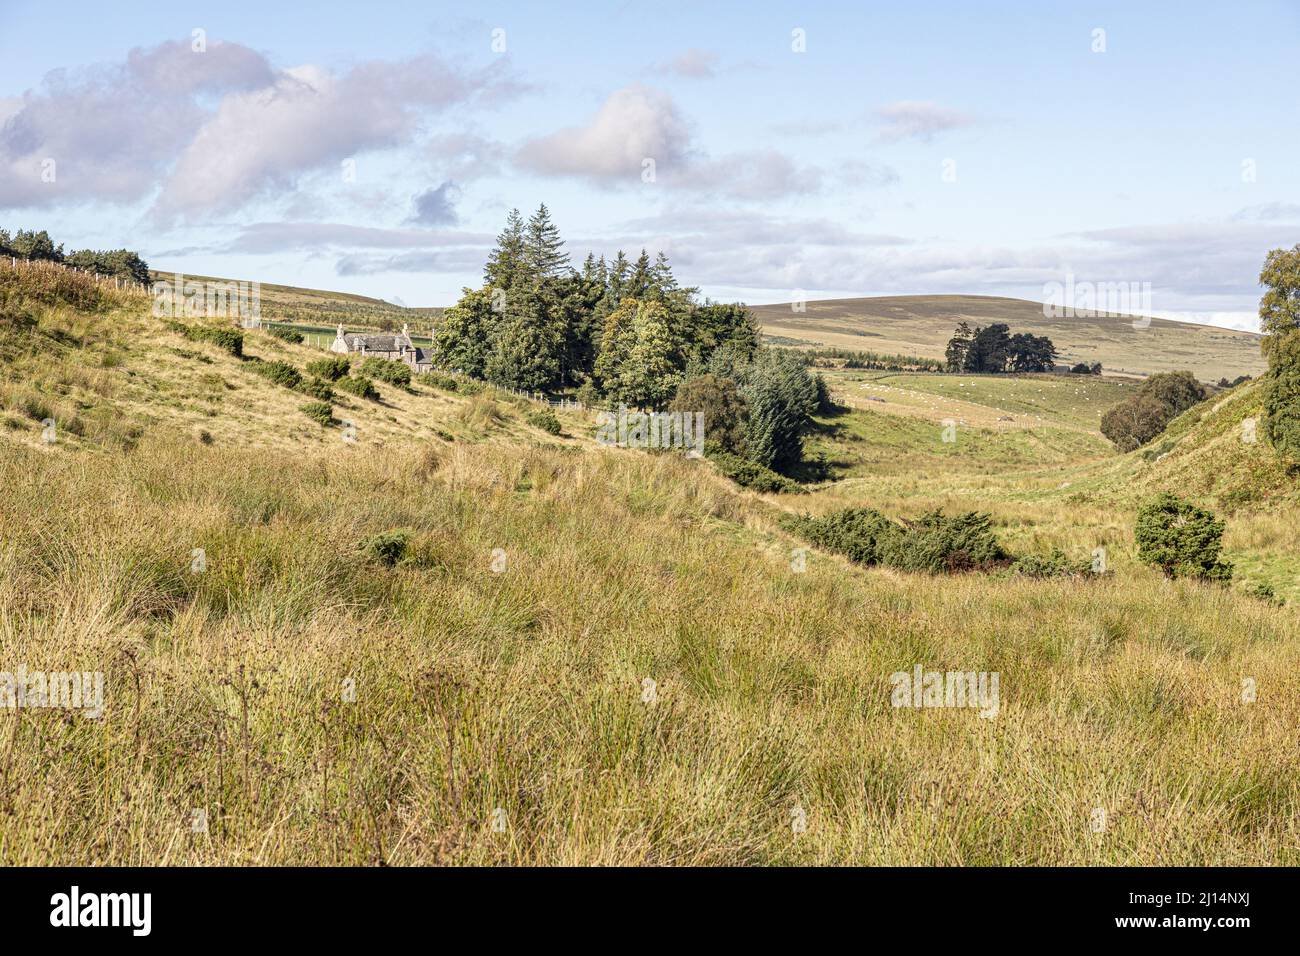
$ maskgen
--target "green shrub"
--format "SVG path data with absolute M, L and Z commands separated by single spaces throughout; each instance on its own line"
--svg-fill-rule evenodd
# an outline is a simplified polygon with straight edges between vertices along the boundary
M 1232 578 L 1232 565 L 1219 560 L 1225 525 L 1210 512 L 1172 494 L 1165 492 L 1141 507 L 1138 513 L 1135 530 L 1139 559 L 1158 568 L 1169 578 L 1188 577 L 1225 582 Z
M 486 387 L 484 383 L 474 380 L 462 380 L 459 385 L 459 393 L 468 396 L 475 396 L 483 393 Z
M 739 485 L 763 493 L 803 494 L 807 491 L 797 483 L 774 471 L 756 463 L 720 450 L 716 450 L 708 455 L 721 473 Z
M 363 550 L 372 560 L 389 567 L 393 566 L 403 559 L 406 554 L 411 538 L 411 532 L 404 530 L 395 530 L 378 534 L 367 539 L 363 543 Z
M 1277 596 L 1274 589 L 1271 584 L 1262 581 L 1253 583 L 1246 588 L 1246 593 L 1255 598 L 1275 607 L 1281 607 L 1285 605 L 1285 600 Z
M 334 396 L 333 389 L 326 382 L 313 378 L 302 381 L 299 390 L 303 393 L 324 402 L 328 402 L 332 401 Z
M 904 526 L 903 533 L 885 538 L 881 543 L 881 563 L 903 570 L 936 573 L 986 569 L 1009 558 L 991 530 L 991 515 L 974 512 L 968 512 L 950 517 L 936 510 L 925 514 L 917 521 Z
M 915 522 L 899 524 L 871 508 L 849 508 L 817 518 L 795 518 L 788 525 L 816 545 L 844 555 L 857 562 L 867 565 L 881 564 L 902 570 L 935 574 L 972 570 L 987 570 L 1009 558 L 992 533 L 990 515 L 972 512 L 949 517 L 938 511 L 929 512 Z
M 411 380 L 411 367 L 402 361 L 385 359 L 371 356 L 366 358 L 361 362 L 358 373 L 362 376 L 377 379 L 402 388 L 409 387 Z
M 291 389 L 298 389 L 302 384 L 302 376 L 295 367 L 285 361 L 277 361 L 267 362 L 253 362 L 250 367 L 252 371 L 278 385 Z
M 337 380 L 334 384 L 341 390 L 365 399 L 374 400 L 379 399 L 379 394 L 371 380 L 363 377 L 354 377 L 345 375 Z
M 560 435 L 562 431 L 561 423 L 551 410 L 547 409 L 533 412 L 527 416 L 528 423 L 552 435 Z
M 792 523 L 792 528 L 817 546 L 843 555 L 858 563 L 872 565 L 880 563 L 883 541 L 902 532 L 900 526 L 876 510 L 868 508 L 849 508 L 817 518 L 796 518 Z
M 299 332 L 288 326 L 270 326 L 267 330 L 269 334 L 282 340 L 295 344 L 301 344 L 304 340 L 303 335 Z
M 332 408 L 327 402 L 317 401 L 302 405 L 300 410 L 323 427 L 329 427 L 333 422 Z
M 315 360 L 308 363 L 305 368 L 309 374 L 326 381 L 333 382 L 348 374 L 350 370 L 350 364 L 348 359 L 341 355 L 337 355 Z
M 415 380 L 420 384 L 450 392 L 458 392 L 459 382 L 454 376 L 432 371 L 418 375 Z
M 1084 575 L 1093 573 L 1091 560 L 1071 560 L 1061 549 L 1053 549 L 1050 553 L 1043 555 L 1030 554 L 1020 557 L 1011 564 L 1009 570 L 1012 574 L 1036 578 L 1067 577 Z
M 192 341 L 216 345 L 235 357 L 241 357 L 243 353 L 244 334 L 236 329 L 224 327 L 192 326 L 173 321 L 167 321 L 166 326 L 173 331 L 177 332 Z

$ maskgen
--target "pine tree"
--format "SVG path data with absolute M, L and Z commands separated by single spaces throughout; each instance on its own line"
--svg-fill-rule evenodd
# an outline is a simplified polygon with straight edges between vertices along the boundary
M 646 297 L 649 291 L 651 276 L 651 264 L 646 251 L 643 247 L 633 269 L 630 284 L 631 288 L 629 293 L 632 297 L 640 299 Z
M 524 224 L 521 214 L 517 208 L 510 211 L 505 229 L 498 235 L 496 245 L 490 254 L 484 269 L 485 282 L 490 288 L 507 289 L 519 278 L 524 260 L 525 243 Z
M 966 321 L 961 321 L 957 327 L 953 336 L 948 342 L 945 353 L 948 372 L 961 372 L 967 370 L 967 359 L 977 330 L 972 330 L 970 326 Z
M 529 221 L 526 234 L 524 260 L 533 281 L 561 277 L 568 269 L 568 257 L 563 250 L 564 243 L 555 224 L 551 221 L 548 209 L 543 202 Z
M 666 255 L 660 251 L 649 271 L 651 294 L 661 299 L 667 298 L 679 288 Z
M 493 339 L 491 350 L 486 359 L 485 376 L 492 383 L 527 391 L 549 391 L 561 382 L 562 332 L 540 290 L 515 290 L 509 297 L 502 323 Z
M 626 296 L 631 295 L 629 287 L 629 272 L 630 266 L 623 252 L 619 250 L 609 270 L 609 291 L 615 306 Z

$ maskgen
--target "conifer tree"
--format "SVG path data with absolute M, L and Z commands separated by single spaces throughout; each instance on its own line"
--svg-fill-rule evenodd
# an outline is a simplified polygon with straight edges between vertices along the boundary
M 678 287 L 666 255 L 661 250 L 657 255 L 654 263 L 650 268 L 650 280 L 651 292 L 660 298 L 668 298 Z
M 484 276 L 486 284 L 490 287 L 500 289 L 509 289 L 519 276 L 523 266 L 525 241 L 524 223 L 518 208 L 511 210 L 504 230 L 498 235 L 496 245 L 490 254 L 485 266 Z
M 631 294 L 629 287 L 629 272 L 630 266 L 623 252 L 619 250 L 609 270 L 609 291 L 615 306 L 626 296 Z
M 564 243 L 555 224 L 551 221 L 548 208 L 543 203 L 529 220 L 526 231 L 524 260 L 529 274 L 534 282 L 562 276 L 568 269 L 568 257 L 563 250 Z
M 632 297 L 640 299 L 646 297 L 649 290 L 651 266 L 647 251 L 643 248 L 633 268 L 630 283 L 630 289 L 629 293 Z

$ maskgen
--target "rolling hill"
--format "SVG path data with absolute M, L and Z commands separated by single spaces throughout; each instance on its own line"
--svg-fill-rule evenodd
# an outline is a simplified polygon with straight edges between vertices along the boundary
M 334 335 L 336 325 L 341 322 L 353 329 L 395 329 L 407 322 L 414 337 L 423 334 L 426 338 L 431 324 L 443 310 L 435 307 L 421 308 L 401 306 L 381 299 L 343 292 L 295 287 L 270 283 L 260 283 L 261 317 L 267 321 L 292 323 L 302 331 L 316 335 Z M 184 279 L 205 283 L 234 283 L 240 280 L 185 273 Z M 151 270 L 153 281 L 171 281 L 174 274 L 159 270 Z
M 1060 362 L 1101 362 L 1107 372 L 1141 375 L 1188 368 L 1204 381 L 1258 374 L 1265 369 L 1257 334 L 1154 318 L 1146 328 L 1134 328 L 1132 317 L 1094 314 L 1047 319 L 1040 303 L 1020 299 L 966 295 L 900 296 L 810 301 L 803 313 L 793 312 L 790 303 L 751 307 L 773 344 L 807 348 L 818 346 L 940 358 L 957 322 L 964 320 L 978 326 L 1002 321 L 1016 330 L 1049 336 L 1061 352 Z

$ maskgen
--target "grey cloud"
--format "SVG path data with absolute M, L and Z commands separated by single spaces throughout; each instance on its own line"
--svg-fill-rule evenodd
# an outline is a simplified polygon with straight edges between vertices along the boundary
M 415 196 L 413 201 L 414 213 L 410 221 L 414 224 L 429 226 L 444 225 L 455 225 L 459 220 L 455 207 L 455 203 L 459 196 L 459 188 L 452 181 L 445 181 L 440 185 Z
M 481 250 L 417 251 L 388 256 L 357 254 L 344 256 L 336 262 L 335 271 L 340 276 L 359 276 L 393 272 L 418 273 L 422 272 L 441 273 L 461 273 L 467 271 L 478 271 L 482 265 L 483 254 Z

